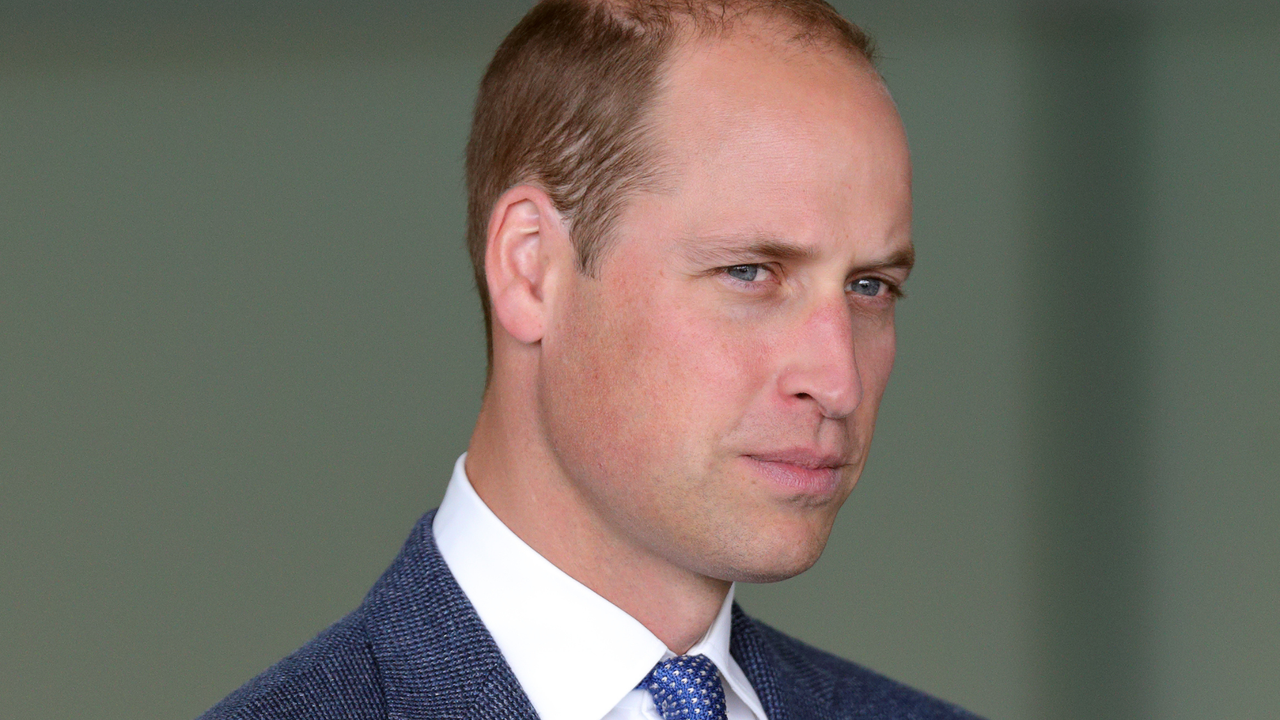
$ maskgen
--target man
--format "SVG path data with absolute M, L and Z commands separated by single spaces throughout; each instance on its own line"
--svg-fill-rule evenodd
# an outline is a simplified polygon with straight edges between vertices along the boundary
M 490 376 L 475 431 L 438 512 L 427 515 L 362 607 L 209 711 L 216 718 L 540 717 L 549 720 L 645 718 L 970 718 L 962 711 L 795 641 L 746 617 L 732 602 L 734 581 L 771 582 L 801 573 L 818 560 L 835 517 L 865 463 L 877 408 L 895 356 L 894 303 L 912 266 L 910 170 L 905 136 L 892 101 L 872 65 L 869 40 L 819 0 L 697 2 L 554 0 L 538 4 L 500 47 L 482 83 L 468 154 L 470 245 L 489 331 Z

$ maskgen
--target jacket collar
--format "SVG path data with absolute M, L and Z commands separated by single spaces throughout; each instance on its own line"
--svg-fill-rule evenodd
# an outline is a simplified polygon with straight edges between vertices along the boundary
M 432 529 L 435 510 L 421 517 L 397 558 L 370 591 L 358 612 L 363 616 L 374 657 L 382 677 L 389 717 L 399 720 L 447 719 L 452 720 L 537 720 L 538 717 L 500 651 L 446 565 L 436 545 Z M 769 720 L 803 720 L 817 716 L 812 702 L 832 688 L 804 687 L 784 680 L 781 674 L 788 664 L 765 638 L 760 627 L 734 604 L 730 650 L 757 692 Z
M 813 720 L 833 718 L 832 709 L 837 690 L 835 675 L 814 665 L 812 649 L 807 649 L 773 629 L 749 617 L 735 604 L 731 641 L 731 652 L 753 685 L 770 720 Z M 870 712 L 857 717 L 890 717 L 879 712 Z
M 800 720 L 810 716 L 806 713 L 789 715 L 787 697 L 790 689 L 780 676 L 777 657 L 767 643 L 753 620 L 735 603 L 733 607 L 732 629 L 730 648 L 731 653 L 751 683 L 769 720 Z
M 369 593 L 362 606 L 371 649 L 381 673 L 389 716 L 401 720 L 447 718 L 455 720 L 537 720 L 537 715 L 497 647 L 440 556 L 432 531 L 433 510 L 418 522 L 398 557 Z

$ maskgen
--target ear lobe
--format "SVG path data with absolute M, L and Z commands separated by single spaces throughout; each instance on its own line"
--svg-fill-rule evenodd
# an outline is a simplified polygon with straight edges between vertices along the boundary
M 523 185 L 508 190 L 495 205 L 490 217 L 485 260 L 485 272 L 494 318 L 497 324 L 516 340 L 528 344 L 538 343 L 543 337 L 555 260 L 554 245 L 564 234 L 561 219 L 545 192 L 531 186 Z

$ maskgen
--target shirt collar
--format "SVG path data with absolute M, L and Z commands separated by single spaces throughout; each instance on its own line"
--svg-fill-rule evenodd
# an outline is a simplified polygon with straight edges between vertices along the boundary
M 539 716 L 551 720 L 600 720 L 627 695 L 660 660 L 674 656 L 657 637 L 638 621 L 546 560 L 508 529 L 476 494 L 465 473 L 465 454 L 459 458 L 432 527 L 445 562 L 494 639 Z M 732 586 L 715 620 L 689 654 L 705 654 L 721 670 L 728 686 L 760 720 L 766 717 L 750 684 L 729 652 L 733 590 Z

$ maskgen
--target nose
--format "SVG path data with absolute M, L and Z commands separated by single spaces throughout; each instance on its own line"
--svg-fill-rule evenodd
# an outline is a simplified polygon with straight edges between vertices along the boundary
M 784 361 L 779 379 L 779 389 L 785 396 L 815 402 L 825 417 L 839 419 L 851 415 L 862 401 L 863 390 L 856 354 L 853 320 L 846 300 L 842 295 L 837 301 L 821 303 L 800 320 L 791 336 L 790 347 L 783 351 Z

